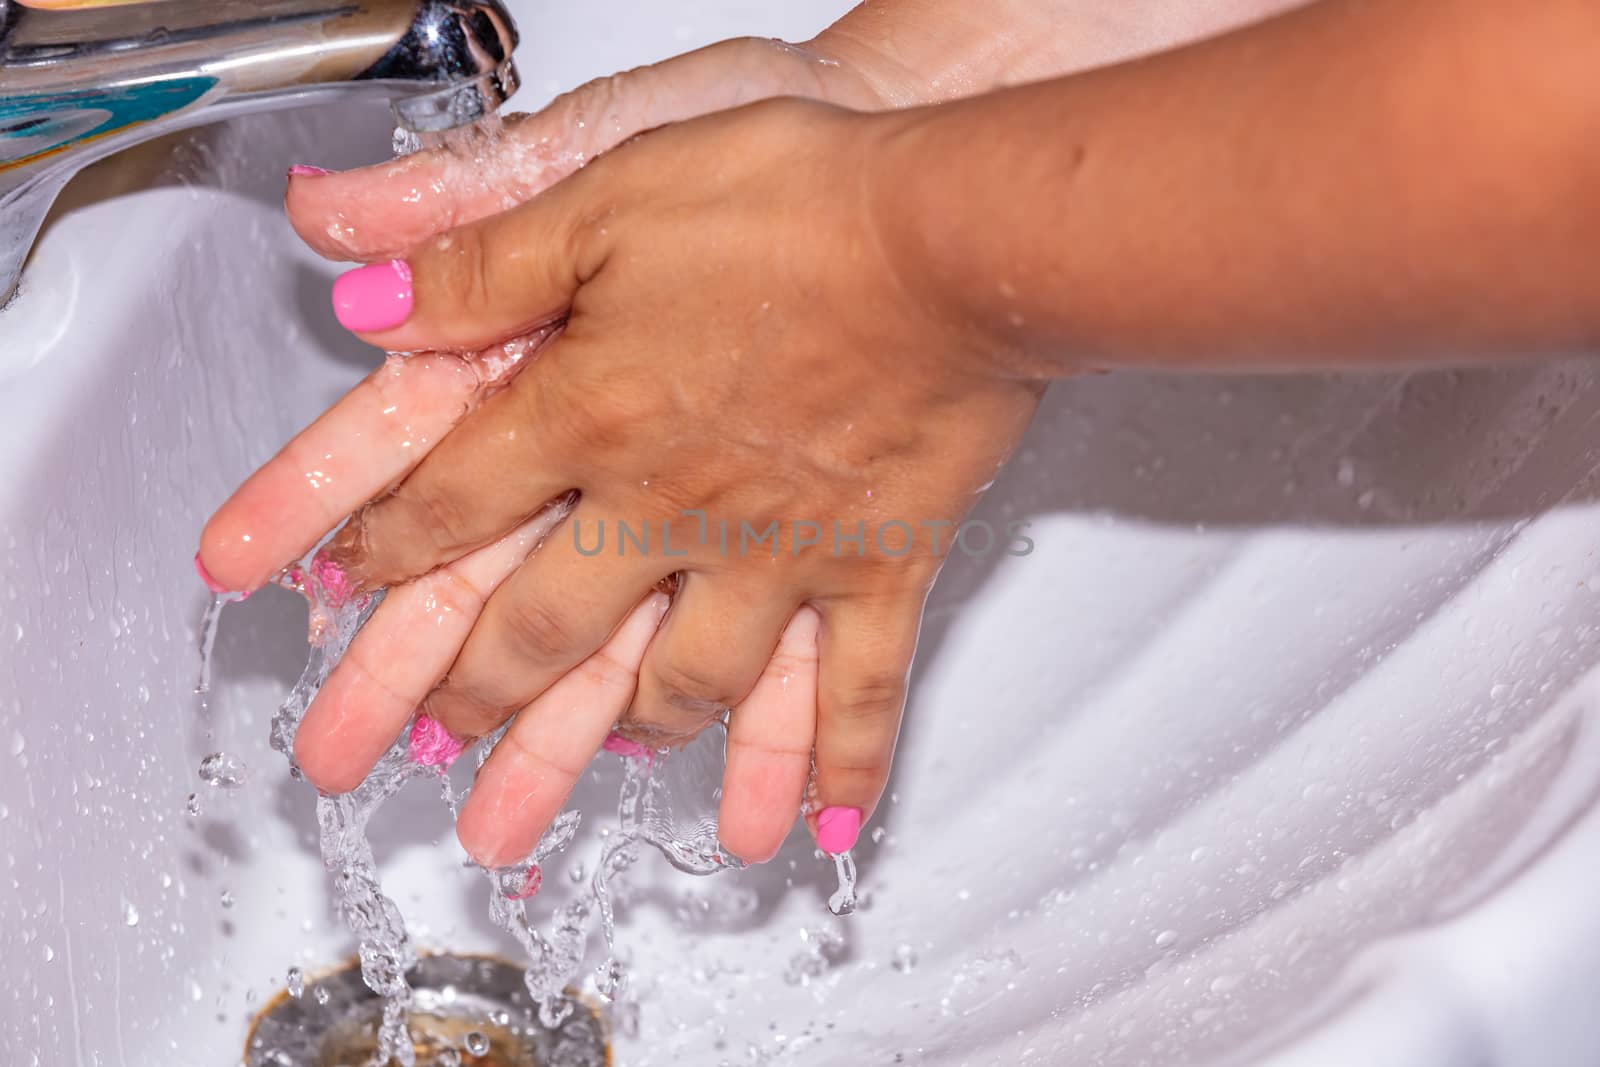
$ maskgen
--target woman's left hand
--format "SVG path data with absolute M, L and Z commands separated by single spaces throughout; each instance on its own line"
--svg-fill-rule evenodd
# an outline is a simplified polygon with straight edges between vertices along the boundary
M 822 822 L 870 817 L 888 774 L 924 598 L 958 526 L 1026 426 L 1041 388 L 995 369 L 984 336 L 945 315 L 884 243 L 876 215 L 894 192 L 879 170 L 895 121 L 797 101 L 772 101 L 662 129 L 629 143 L 530 203 L 426 242 L 399 260 L 353 271 L 335 289 L 347 323 L 385 349 L 474 351 L 558 323 L 559 332 L 529 367 L 453 430 L 391 494 L 366 508 L 337 537 L 330 554 L 359 585 L 378 586 L 415 578 L 495 542 L 567 493 L 582 494 L 571 516 L 493 592 L 427 712 L 458 736 L 480 736 L 522 712 L 507 738 L 550 737 L 571 707 L 529 715 L 554 683 L 601 648 L 658 581 L 678 573 L 683 585 L 643 661 L 629 717 L 633 729 L 665 741 L 689 736 L 750 695 L 791 617 L 806 604 L 820 613 L 814 808 Z M 506 862 L 527 852 L 558 808 L 539 795 L 550 775 L 540 744 L 510 743 L 492 755 L 460 821 L 462 842 L 480 863 Z M 810 753 L 791 744 L 774 751 L 788 778 L 805 775 Z

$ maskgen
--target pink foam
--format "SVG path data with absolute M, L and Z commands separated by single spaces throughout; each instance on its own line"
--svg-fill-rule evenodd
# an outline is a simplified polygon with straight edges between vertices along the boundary
M 531 864 L 527 870 L 523 884 L 519 892 L 515 894 L 507 894 L 509 900 L 525 900 L 537 894 L 542 886 L 542 871 L 538 864 Z
M 605 740 L 602 746 L 604 750 L 627 758 L 644 761 L 652 767 L 655 753 L 650 749 L 617 733 L 613 732 Z
M 409 758 L 420 766 L 445 768 L 451 765 L 460 755 L 464 747 L 463 743 L 450 734 L 442 725 L 428 715 L 422 714 L 417 717 L 412 727 L 409 740 Z

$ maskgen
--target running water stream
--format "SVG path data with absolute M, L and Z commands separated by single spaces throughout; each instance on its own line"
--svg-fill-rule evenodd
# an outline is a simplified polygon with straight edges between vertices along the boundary
M 688 752 L 647 750 L 621 744 L 623 775 L 615 827 L 601 830 L 602 850 L 587 883 L 552 914 L 544 930 L 528 915 L 527 900 L 539 893 L 546 863 L 571 846 L 583 816 L 573 809 L 559 816 L 524 863 L 486 872 L 490 920 L 518 943 L 526 957 L 525 984 L 544 1026 L 556 1028 L 572 1013 L 593 934 L 600 931 L 605 954 L 588 987 L 606 1005 L 628 1005 L 628 972 L 618 958 L 613 897 L 645 845 L 653 847 L 678 870 L 704 876 L 744 865 L 719 846 L 715 821 L 704 810 L 721 768 L 695 765 L 715 743 Z M 416 1067 L 416 1058 L 407 1022 L 414 1000 L 405 976 L 418 960 L 399 906 L 384 891 L 368 835 L 369 826 L 382 805 L 413 779 L 432 780 L 440 790 L 442 819 L 452 819 L 466 796 L 453 788 L 443 769 L 414 761 L 410 729 L 395 742 L 364 782 L 350 794 L 318 797 L 319 846 L 339 911 L 357 943 L 363 981 L 385 1000 L 376 1063 Z M 271 745 L 288 759 L 294 778 L 293 741 L 305 712 L 363 624 L 382 600 L 382 592 L 340 600 L 341 585 L 316 556 L 286 571 L 277 583 L 305 595 L 310 607 L 311 647 L 307 665 L 272 720 Z M 836 914 L 847 914 L 854 904 L 853 864 L 847 856 L 837 859 L 842 884 L 829 903 Z M 221 598 L 207 613 L 201 660 L 209 661 Z M 499 734 L 478 741 L 473 755 L 481 767 Z

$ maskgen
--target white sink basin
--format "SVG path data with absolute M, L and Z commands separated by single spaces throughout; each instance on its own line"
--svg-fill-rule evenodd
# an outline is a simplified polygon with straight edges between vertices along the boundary
M 1589 904 L 1600 859 L 1600 687 L 1600 365 L 1577 360 L 1523 371 L 1329 379 L 1104 377 L 1062 384 L 983 507 L 989 518 L 1030 517 L 1036 553 L 992 563 L 953 559 L 933 598 L 893 792 L 858 855 L 869 906 L 843 921 L 823 909 L 833 872 L 798 834 L 773 865 L 706 883 L 647 862 L 618 935 L 640 986 L 640 1036 L 618 1038 L 621 1067 L 723 1063 L 1141 1065 L 1205 1064 L 1590 1067 L 1600 1060 L 1600 914 Z M 209 711 L 192 696 L 202 592 L 189 564 L 201 524 L 230 488 L 375 360 L 334 324 L 325 293 L 334 269 L 301 252 L 280 215 L 281 173 L 294 161 L 338 167 L 382 157 L 389 137 L 381 107 L 242 120 L 142 154 L 159 176 L 70 213 L 45 235 L 23 298 L 0 319 L 0 551 L 6 556 L 0 706 L 0 1048 L 17 1064 L 233 1064 L 251 1017 L 294 965 L 316 970 L 350 954 L 315 848 L 312 797 L 265 744 L 269 715 L 304 661 L 302 608 L 286 595 L 262 594 L 225 615 Z M 809 35 L 845 3 L 606 3 L 512 3 L 524 30 L 524 107 L 589 77 L 739 32 Z M 385 879 L 425 948 L 506 952 L 434 796 L 417 785 L 384 811 L 376 837 Z M 234 794 L 206 787 L 195 775 L 201 756 L 222 749 L 247 762 L 251 780 Z M 593 841 L 553 866 L 541 907 L 558 900 Z M 593 782 L 583 796 L 602 823 L 609 785 Z

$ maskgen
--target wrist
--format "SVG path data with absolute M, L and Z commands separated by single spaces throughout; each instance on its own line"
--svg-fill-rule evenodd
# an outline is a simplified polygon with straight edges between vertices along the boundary
M 1021 290 L 982 265 L 989 257 L 980 247 L 984 224 L 965 202 L 954 162 L 974 141 L 961 103 L 946 103 L 858 117 L 864 133 L 861 199 L 882 268 L 891 280 L 900 302 L 947 340 L 929 355 L 949 356 L 956 374 L 974 380 L 1048 379 L 1072 373 L 1057 357 L 1046 357 L 1019 311 Z

